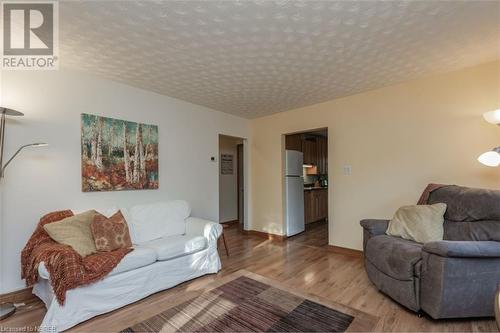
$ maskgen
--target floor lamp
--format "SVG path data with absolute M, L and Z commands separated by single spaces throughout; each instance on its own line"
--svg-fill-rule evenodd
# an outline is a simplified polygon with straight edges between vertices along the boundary
M 492 167 L 496 167 L 500 166 L 500 145 L 482 154 L 478 157 L 478 161 L 484 165 Z M 486 112 L 483 116 L 486 121 L 493 124 L 500 126 L 500 109 Z
M 23 116 L 24 114 L 18 111 L 2 107 L 0 107 L 0 172 L 0 181 L 4 177 L 6 168 L 12 161 L 24 148 L 31 147 L 37 147 L 46 146 L 46 143 L 34 143 L 21 146 L 5 164 L 3 162 L 5 136 L 6 116 Z M 16 311 L 16 307 L 11 303 L 4 303 L 0 305 L 0 321 L 12 315 Z

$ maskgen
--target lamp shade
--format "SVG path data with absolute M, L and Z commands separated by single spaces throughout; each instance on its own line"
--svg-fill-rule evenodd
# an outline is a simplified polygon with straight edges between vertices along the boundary
M 495 110 L 491 111 L 490 111 L 483 114 L 484 119 L 488 122 L 494 124 L 500 124 L 500 109 Z
M 484 165 L 492 167 L 498 167 L 500 164 L 500 147 L 497 147 L 490 151 L 486 152 L 482 154 L 478 157 L 478 161 Z

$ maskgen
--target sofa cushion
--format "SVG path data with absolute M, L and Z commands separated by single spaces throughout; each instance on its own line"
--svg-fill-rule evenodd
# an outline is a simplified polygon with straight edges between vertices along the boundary
M 380 235 L 372 238 L 367 242 L 367 246 L 365 254 L 365 258 L 379 270 L 385 274 L 399 280 L 410 280 L 420 273 L 415 271 L 414 267 L 421 259 L 422 245 L 418 243 L 400 238 L 386 235 Z
M 167 236 L 181 235 L 185 233 L 185 220 L 190 214 L 190 208 L 187 202 L 178 200 L 167 202 L 160 202 L 149 204 L 137 205 L 128 210 L 123 210 L 124 216 L 130 228 L 132 240 L 133 244 L 140 244 L 152 240 Z
M 444 239 L 455 241 L 500 241 L 500 190 L 480 189 L 449 185 L 430 192 L 428 203 L 442 202 L 447 204 L 447 210 L 445 215 L 444 232 Z
M 157 261 L 157 256 L 155 251 L 147 247 L 135 246 L 133 251 L 129 252 L 112 271 L 111 271 L 109 275 L 113 275 L 125 272 L 132 270 L 152 264 Z
M 139 246 L 150 248 L 156 252 L 157 260 L 167 260 L 197 252 L 206 248 L 207 246 L 207 241 L 205 237 L 196 235 L 182 235 L 178 236 L 170 236 L 143 243 Z
M 429 196 L 428 204 L 441 203 L 446 203 L 448 207 L 444 218 L 449 221 L 463 222 L 486 221 L 500 221 L 500 190 L 481 189 L 450 185 L 432 191 Z
M 500 241 L 500 221 L 489 221 L 485 221 L 465 222 L 445 221 L 444 226 L 444 240 L 457 241 Z
M 109 274 L 108 276 L 114 275 L 143 267 L 152 264 L 157 261 L 156 253 L 153 249 L 144 247 L 136 246 L 133 251 L 129 252 Z M 40 277 L 45 279 L 49 279 L 50 275 L 44 263 L 45 262 L 41 262 L 38 268 L 38 272 Z

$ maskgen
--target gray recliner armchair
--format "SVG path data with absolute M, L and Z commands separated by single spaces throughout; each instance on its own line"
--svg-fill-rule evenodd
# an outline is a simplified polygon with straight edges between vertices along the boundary
M 361 224 L 364 230 L 364 249 L 365 267 L 369 278 L 378 289 L 406 307 L 414 311 L 422 310 L 435 319 L 494 316 L 494 299 L 495 291 L 500 282 L 500 191 L 452 186 L 440 187 L 429 194 L 428 204 L 447 203 L 444 227 L 444 240 L 422 244 L 385 234 L 389 220 L 362 220 Z

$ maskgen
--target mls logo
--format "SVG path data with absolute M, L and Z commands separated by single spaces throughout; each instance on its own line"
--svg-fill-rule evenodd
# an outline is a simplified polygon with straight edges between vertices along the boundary
M 57 2 L 53 1 L 47 2 L 16 2 L 6 1 L 2 3 L 2 26 L 3 30 L 2 35 L 2 69 L 48 69 L 50 70 L 58 68 L 58 37 Z

